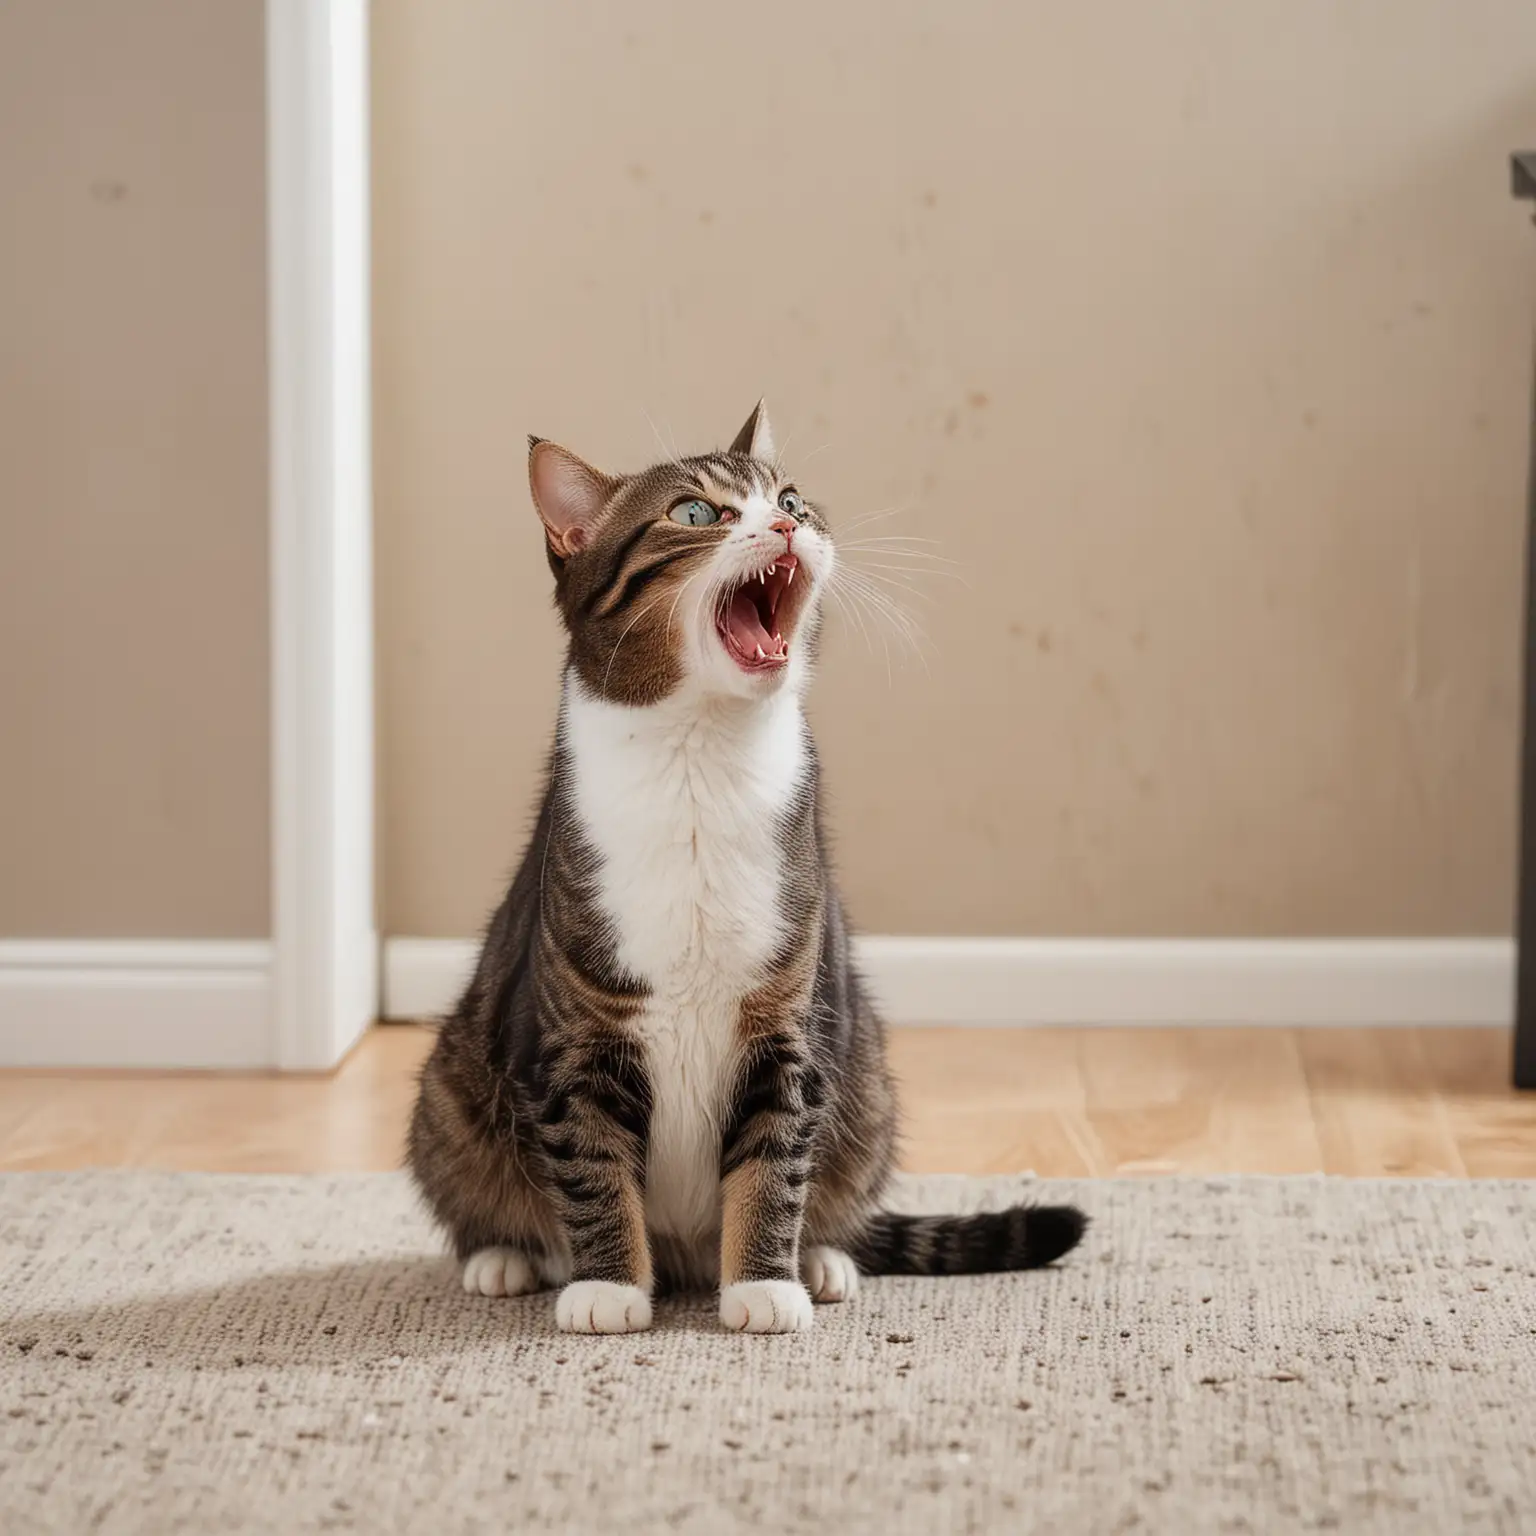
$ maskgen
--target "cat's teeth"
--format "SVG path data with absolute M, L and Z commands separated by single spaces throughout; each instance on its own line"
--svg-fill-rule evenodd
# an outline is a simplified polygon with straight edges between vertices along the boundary
M 792 584 L 795 575 L 796 567 L 792 566 L 788 568 L 786 580 L 786 586 Z
M 761 660 L 767 659 L 761 643 L 756 646 L 756 659 Z
M 771 576 L 776 574 L 777 568 L 777 564 L 768 566 L 767 575 Z

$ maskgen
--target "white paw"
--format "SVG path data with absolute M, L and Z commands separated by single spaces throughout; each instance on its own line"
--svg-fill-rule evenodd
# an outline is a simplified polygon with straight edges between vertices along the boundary
M 576 1281 L 566 1286 L 558 1298 L 556 1312 L 557 1325 L 562 1331 L 595 1334 L 619 1334 L 649 1329 L 652 1320 L 651 1301 L 645 1291 L 636 1286 L 603 1281 Z
M 852 1299 L 858 1291 L 858 1272 L 854 1261 L 846 1252 L 830 1247 L 816 1246 L 801 1253 L 801 1275 L 814 1302 L 833 1303 Z
M 720 1295 L 720 1319 L 727 1328 L 754 1333 L 781 1333 L 806 1331 L 811 1328 L 813 1319 L 811 1298 L 803 1286 L 793 1281 L 768 1280 L 730 1284 L 722 1289 Z
M 515 1297 L 535 1290 L 539 1284 L 533 1262 L 521 1250 L 505 1247 L 490 1247 L 474 1252 L 464 1264 L 462 1279 L 465 1292 L 492 1297 Z

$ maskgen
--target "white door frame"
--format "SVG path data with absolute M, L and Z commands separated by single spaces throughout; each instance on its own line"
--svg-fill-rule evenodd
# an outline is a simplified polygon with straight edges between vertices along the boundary
M 366 0 L 267 0 L 267 53 L 269 290 L 272 831 L 272 960 L 270 1064 L 285 1070 L 323 1069 L 335 1064 L 377 1014 L 378 960 L 374 881 L 374 731 L 370 414 L 368 15 Z

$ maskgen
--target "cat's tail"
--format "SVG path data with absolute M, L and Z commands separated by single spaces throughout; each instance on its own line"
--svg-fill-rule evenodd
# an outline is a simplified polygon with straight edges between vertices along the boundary
M 1051 1263 L 1077 1246 L 1089 1223 L 1083 1213 L 1073 1206 L 1015 1206 L 999 1212 L 957 1216 L 916 1216 L 876 1212 L 852 1247 L 852 1255 L 861 1272 L 870 1275 L 954 1275 L 1038 1268 Z

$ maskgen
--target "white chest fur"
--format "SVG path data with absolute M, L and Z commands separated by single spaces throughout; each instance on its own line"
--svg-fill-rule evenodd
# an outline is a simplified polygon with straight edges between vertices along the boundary
M 591 696 L 573 675 L 566 682 L 564 723 L 575 804 L 585 836 L 600 858 L 599 895 L 617 934 L 619 962 L 651 990 L 639 1024 L 652 1077 L 653 1107 L 647 1180 L 647 1219 L 654 1230 L 686 1236 L 708 1233 L 719 1223 L 718 1154 L 720 1123 L 736 1046 L 740 1000 L 761 981 L 766 963 L 782 943 L 780 820 L 802 787 L 807 765 L 803 717 L 789 688 L 758 704 L 708 704 L 683 696 L 646 708 L 619 707 Z

